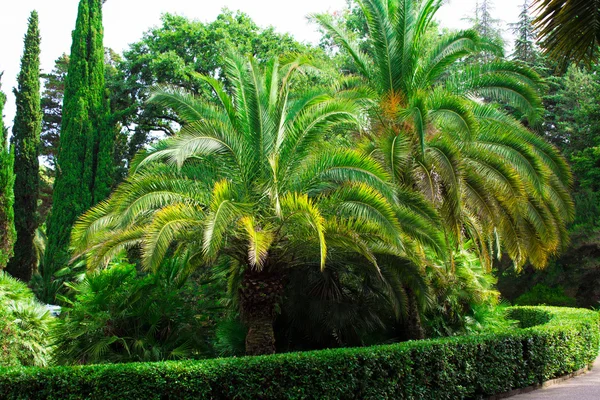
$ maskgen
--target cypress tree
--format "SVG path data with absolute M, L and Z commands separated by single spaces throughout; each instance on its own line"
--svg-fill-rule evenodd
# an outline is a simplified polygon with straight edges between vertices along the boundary
M 13 189 L 14 180 L 13 167 L 13 158 L 8 145 L 7 134 L 8 133 L 3 124 L 3 108 L 6 101 L 6 95 L 0 90 L 0 271 L 4 268 L 13 253 L 13 246 L 16 234 L 14 227 L 13 204 L 14 200 Z M 2 76 L 0 72 L 0 81 Z
M 24 41 L 24 51 L 21 61 L 21 69 L 17 79 L 18 88 L 14 90 L 17 108 L 13 127 L 12 146 L 15 179 L 14 188 L 14 220 L 17 237 L 14 247 L 14 255 L 7 267 L 7 272 L 14 276 L 26 282 L 30 280 L 37 265 L 37 257 L 34 248 L 34 238 L 37 227 L 37 204 L 40 181 L 39 174 L 39 166 L 40 136 L 42 120 L 40 86 L 40 37 L 37 12 L 33 11 L 29 19 L 29 25 Z
M 58 152 L 56 160 L 57 167 L 53 198 L 53 208 L 48 220 L 47 232 L 48 240 L 43 274 L 51 274 L 68 262 L 68 247 L 72 225 L 80 215 L 93 205 L 107 197 L 112 187 L 113 171 L 114 130 L 108 126 L 108 103 L 106 99 L 104 76 L 104 56 L 101 0 L 80 0 L 76 25 L 72 36 L 73 40 L 68 71 L 65 86 L 62 121 Z

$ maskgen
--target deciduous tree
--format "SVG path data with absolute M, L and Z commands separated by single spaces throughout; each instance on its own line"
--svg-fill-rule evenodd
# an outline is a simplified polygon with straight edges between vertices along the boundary
M 60 132 L 62 120 L 62 111 L 65 87 L 65 82 L 68 70 L 69 62 L 69 58 L 67 54 L 62 54 L 55 62 L 53 70 L 49 73 L 42 74 L 42 78 L 44 82 L 44 90 L 42 94 L 42 110 L 43 114 L 41 139 L 42 143 L 42 155 L 46 157 L 47 163 L 54 167 L 56 154 L 58 148 Z

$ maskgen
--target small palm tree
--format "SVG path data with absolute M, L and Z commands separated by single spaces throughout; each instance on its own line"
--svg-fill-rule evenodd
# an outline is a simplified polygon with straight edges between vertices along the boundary
M 228 262 L 232 271 L 230 285 L 238 294 L 241 313 L 249 329 L 246 341 L 247 353 L 253 355 L 275 352 L 273 325 L 277 304 L 282 293 L 286 270 L 315 260 L 324 269 L 329 253 L 357 253 L 377 271 L 376 252 L 392 252 L 410 257 L 419 238 L 403 231 L 397 216 L 408 215 L 409 211 L 400 212 L 394 192 L 388 185 L 389 175 L 372 159 L 356 151 L 326 147 L 322 139 L 333 127 L 357 125 L 358 105 L 347 96 L 333 96 L 322 89 L 299 95 L 290 90 L 295 74 L 307 67 L 301 59 L 282 65 L 274 59 L 263 69 L 254 61 L 231 55 L 224 70 L 230 86 L 227 90 L 220 82 L 210 77 L 201 78 L 212 88 L 214 102 L 201 101 L 188 93 L 173 88 L 157 89 L 151 100 L 173 110 L 184 122 L 181 132 L 138 157 L 129 177 L 107 201 L 99 204 L 80 219 L 74 229 L 72 242 L 77 254 L 86 256 L 90 267 L 105 265 L 124 249 L 141 248 L 143 266 L 156 270 L 166 257 L 184 254 L 193 266 Z
M 0 330 L 2 334 L 0 338 L 0 367 L 34 366 L 43 367 L 48 365 L 51 359 L 51 349 L 49 337 L 54 323 L 49 311 L 43 304 L 39 303 L 27 285 L 0 270 Z
M 518 268 L 528 261 L 541 268 L 546 264 L 549 255 L 555 253 L 567 240 L 566 224 L 573 218 L 573 206 L 568 191 L 571 178 L 568 166 L 557 150 L 531 132 L 522 124 L 490 101 L 495 100 L 518 111 L 530 126 L 539 123 L 542 105 L 538 92 L 541 82 L 537 74 L 524 66 L 499 59 L 483 63 L 464 64 L 464 59 L 484 51 L 500 52 L 472 31 L 457 32 L 442 38 L 433 46 L 425 40 L 432 21 L 441 4 L 442 0 L 358 0 L 368 24 L 370 51 L 364 53 L 345 31 L 337 26 L 328 15 L 319 15 L 315 17 L 343 49 L 350 54 L 366 84 L 376 90 L 376 106 L 371 109 L 372 135 L 364 146 L 364 150 L 379 159 L 399 188 L 422 193 L 438 210 L 448 243 L 458 249 L 465 236 L 475 242 L 478 253 L 489 269 L 493 253 L 507 252 Z

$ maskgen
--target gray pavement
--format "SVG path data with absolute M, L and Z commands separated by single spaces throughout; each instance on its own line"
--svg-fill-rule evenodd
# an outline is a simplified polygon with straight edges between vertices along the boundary
M 566 380 L 563 382 L 525 394 L 517 395 L 509 398 L 516 400 L 582 400 L 600 400 L 600 357 L 595 361 L 593 369 L 585 374 Z

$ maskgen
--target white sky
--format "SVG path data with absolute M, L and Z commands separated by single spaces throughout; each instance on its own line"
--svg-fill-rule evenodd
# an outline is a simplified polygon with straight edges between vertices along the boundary
M 159 24 L 161 14 L 168 12 L 207 22 L 214 20 L 223 7 L 246 12 L 260 26 L 274 26 L 277 31 L 290 33 L 299 41 L 317 42 L 319 37 L 314 25 L 307 23 L 306 16 L 311 13 L 341 10 L 345 7 L 345 0 L 167 0 L 108 0 L 104 6 L 105 46 L 121 52 L 131 43 L 140 39 L 143 33 L 151 27 Z M 54 60 L 64 52 L 70 52 L 71 32 L 74 28 L 79 0 L 0 0 L 0 72 L 4 71 L 2 82 L 2 90 L 9 96 L 4 110 L 6 126 L 11 126 L 15 108 L 12 90 L 16 83 L 23 46 L 23 38 L 27 28 L 27 20 L 31 10 L 36 9 L 39 14 L 42 41 L 41 50 L 42 71 L 49 72 L 53 68 Z M 466 28 L 468 24 L 461 19 L 471 14 L 477 0 L 449 0 L 437 14 L 442 26 L 455 29 Z M 523 0 L 495 0 L 495 17 L 507 23 L 516 22 Z

